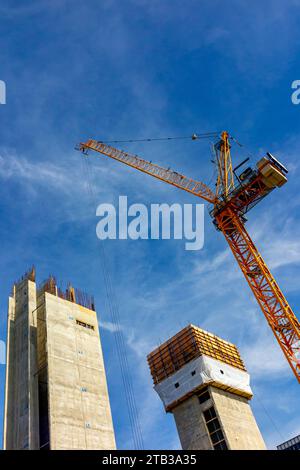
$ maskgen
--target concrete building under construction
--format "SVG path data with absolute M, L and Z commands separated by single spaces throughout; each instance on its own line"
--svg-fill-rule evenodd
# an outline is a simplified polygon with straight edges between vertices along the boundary
M 4 449 L 115 449 L 115 440 L 97 319 L 93 299 L 70 286 L 65 292 L 59 289 L 54 278 L 50 277 L 40 288 L 36 288 L 34 268 L 14 285 L 12 294 L 9 299 L 7 338 L 7 355 L 4 424 Z
M 253 395 L 250 386 L 250 379 L 236 346 L 193 325 L 189 325 L 148 355 L 148 361 L 154 384 L 154 388 L 160 397 L 167 412 L 173 412 L 182 447 L 185 450 L 226 450 L 265 449 L 266 447 L 250 407 L 249 402 Z

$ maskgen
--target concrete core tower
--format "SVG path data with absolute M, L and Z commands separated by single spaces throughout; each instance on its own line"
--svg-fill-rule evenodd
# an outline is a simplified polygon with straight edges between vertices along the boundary
M 183 450 L 266 449 L 265 445 L 249 404 L 253 395 L 249 383 L 249 377 L 236 346 L 193 325 L 189 325 L 148 355 L 148 361 L 154 383 L 154 388 L 163 402 L 166 411 L 173 413 Z
M 55 280 L 52 276 L 37 290 L 34 269 L 13 286 L 13 291 L 9 301 L 7 340 L 7 355 L 4 423 L 4 449 L 115 449 L 115 442 L 96 312 L 92 298 L 69 286 L 65 293 L 57 287 Z

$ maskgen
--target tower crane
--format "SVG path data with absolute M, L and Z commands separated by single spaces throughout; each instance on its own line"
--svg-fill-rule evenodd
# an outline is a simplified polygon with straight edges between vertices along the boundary
M 216 192 L 212 191 L 205 183 L 189 178 L 170 169 L 166 169 L 122 150 L 115 148 L 107 143 L 91 139 L 78 145 L 78 149 L 85 154 L 92 150 L 141 171 L 203 199 L 212 205 L 210 212 L 215 227 L 223 233 L 236 260 L 265 317 L 295 376 L 300 384 L 300 324 L 289 304 L 251 238 L 245 227 L 246 219 L 245 214 L 273 190 L 287 183 L 287 169 L 269 152 L 257 162 L 254 167 L 247 167 L 241 174 L 237 175 L 237 170 L 250 159 L 245 160 L 233 169 L 230 150 L 232 138 L 227 131 L 223 131 L 214 145 L 215 157 L 217 171 Z M 192 139 L 196 140 L 200 135 L 193 134 Z M 218 133 L 202 134 L 211 136 Z

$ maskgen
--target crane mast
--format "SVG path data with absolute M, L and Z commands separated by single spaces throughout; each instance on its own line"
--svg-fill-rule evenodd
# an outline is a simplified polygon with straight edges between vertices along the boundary
M 225 198 L 227 198 L 231 190 L 233 190 L 235 186 L 230 151 L 229 135 L 228 132 L 224 131 L 221 136 L 221 138 L 214 147 L 216 156 L 216 161 L 218 172 L 216 186 L 216 196 L 218 197 L 222 196 Z
M 221 133 L 220 140 L 214 145 L 218 173 L 215 193 L 205 184 L 180 174 L 170 169 L 166 169 L 104 143 L 91 139 L 84 143 L 79 144 L 79 150 L 86 154 L 89 150 L 93 150 L 157 178 L 203 199 L 214 205 L 210 213 L 217 229 L 223 233 L 238 264 L 291 368 L 300 384 L 300 324 L 266 264 L 249 235 L 245 227 L 246 213 L 273 190 L 287 182 L 285 167 L 269 153 L 258 162 L 255 168 L 247 168 L 238 179 L 238 184 L 235 184 L 234 174 L 230 152 L 229 134 L 225 131 Z

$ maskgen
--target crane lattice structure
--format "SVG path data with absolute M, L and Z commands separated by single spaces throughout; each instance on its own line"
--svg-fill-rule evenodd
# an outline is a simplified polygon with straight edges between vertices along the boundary
M 92 150 L 141 171 L 201 198 L 214 205 L 210 212 L 216 228 L 222 232 L 226 239 L 236 260 L 283 352 L 299 383 L 300 383 L 300 324 L 266 264 L 247 231 L 245 227 L 246 218 L 245 214 L 274 189 L 281 186 L 287 182 L 287 170 L 272 154 L 268 153 L 256 163 L 254 168 L 248 167 L 238 177 L 236 172 L 248 159 L 233 169 L 230 151 L 230 137 L 227 131 L 222 132 L 214 146 L 217 171 L 216 191 L 214 192 L 204 183 L 187 177 L 172 170 L 164 168 L 100 141 L 92 139 L 80 144 L 78 148 L 85 154 Z M 195 140 L 199 137 L 194 134 L 191 139 Z

